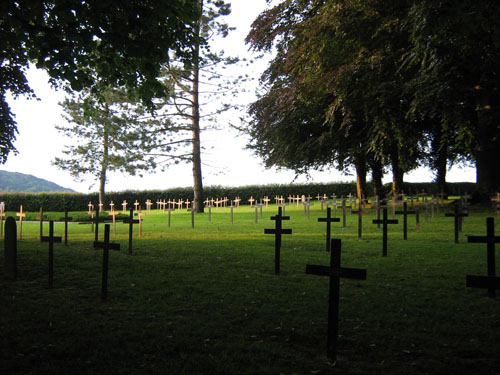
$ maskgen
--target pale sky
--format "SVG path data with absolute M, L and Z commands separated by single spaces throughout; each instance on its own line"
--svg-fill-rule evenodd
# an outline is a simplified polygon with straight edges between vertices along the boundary
M 97 185 L 90 179 L 82 183 L 75 182 L 67 172 L 50 165 L 56 156 L 62 156 L 63 145 L 69 141 L 56 131 L 54 124 L 63 125 L 62 112 L 58 103 L 64 99 L 64 93 L 53 90 L 47 83 L 48 77 L 44 72 L 33 69 L 28 72 L 29 85 L 34 89 L 41 101 L 27 100 L 23 97 L 10 101 L 11 108 L 15 114 L 19 132 L 15 146 L 20 151 L 18 155 L 10 154 L 7 163 L 0 166 L 0 170 L 30 174 L 81 192 L 97 191 Z M 203 182 L 205 186 L 213 185 L 232 186 L 257 185 L 276 183 L 288 184 L 294 180 L 295 174 L 291 171 L 278 171 L 274 169 L 265 169 L 261 161 L 248 150 L 244 149 L 248 139 L 227 127 L 227 119 L 221 118 L 219 125 L 225 130 L 201 133 L 201 141 L 206 150 L 202 156 L 203 166 Z M 163 189 L 192 186 L 192 165 L 182 164 L 170 168 L 165 172 L 146 174 L 142 178 L 110 172 L 106 187 L 107 191 Z M 237 27 L 223 42 L 223 47 L 230 54 L 251 59 L 256 57 L 249 52 L 244 40 L 252 22 L 266 7 L 266 0 L 233 0 L 232 5 L 232 14 L 225 19 L 230 25 Z M 311 182 L 325 182 L 354 181 L 354 175 L 345 175 L 333 169 L 331 172 L 321 172 L 311 173 Z M 453 167 L 446 178 L 450 182 L 475 182 L 475 169 Z M 428 182 L 432 180 L 432 174 L 423 167 L 405 176 L 405 181 L 418 182 Z M 266 67 L 265 61 L 257 61 L 250 70 L 242 72 L 255 77 L 255 83 L 248 85 L 247 91 L 254 92 L 260 74 Z M 240 98 L 246 104 L 251 102 L 256 98 L 253 94 Z M 306 176 L 301 176 L 294 182 L 307 182 Z M 231 122 L 239 118 L 238 113 L 232 113 Z M 384 182 L 391 181 L 391 175 L 386 175 Z

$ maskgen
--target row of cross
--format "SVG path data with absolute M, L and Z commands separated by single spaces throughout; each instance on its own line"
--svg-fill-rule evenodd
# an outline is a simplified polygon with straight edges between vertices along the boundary
M 341 239 L 331 239 L 331 223 L 341 221 L 331 216 L 331 208 L 327 207 L 327 218 L 318 218 L 318 222 L 323 222 L 327 224 L 327 251 L 330 251 L 330 266 L 306 264 L 306 274 L 325 276 L 330 277 L 329 290 L 328 326 L 327 347 L 327 356 L 335 361 L 337 353 L 338 322 L 339 316 L 339 295 L 340 277 L 361 280 L 366 280 L 366 270 L 341 267 Z M 468 236 L 468 243 L 487 243 L 487 260 L 488 276 L 466 275 L 466 286 L 476 288 L 486 288 L 490 297 L 495 297 L 495 290 L 500 288 L 500 277 L 496 277 L 495 262 L 495 243 L 500 243 L 500 236 L 494 236 L 494 218 L 487 218 L 487 236 Z M 282 207 L 278 207 L 278 215 L 270 217 L 275 221 L 275 229 L 265 229 L 264 234 L 275 234 L 275 274 L 280 275 L 280 258 L 281 236 L 285 234 L 292 234 L 292 229 L 283 228 L 282 221 L 290 220 L 290 216 L 283 216 Z M 374 224 L 383 224 L 383 256 L 387 256 L 387 225 L 392 224 L 397 224 L 399 220 L 387 219 L 387 210 L 386 206 L 383 210 L 383 219 L 372 220 Z M 457 233 L 458 223 L 461 217 L 468 215 L 460 211 L 461 205 L 457 202 L 454 213 L 446 215 L 455 218 L 455 232 Z M 406 223 L 408 214 L 413 213 L 407 209 L 407 202 L 404 201 L 402 214 L 404 215 L 405 235 L 406 240 Z

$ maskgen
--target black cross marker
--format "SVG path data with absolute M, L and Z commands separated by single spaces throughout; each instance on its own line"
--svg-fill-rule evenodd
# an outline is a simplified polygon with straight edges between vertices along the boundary
M 283 208 L 279 207 L 277 216 L 271 216 L 271 220 L 276 220 L 275 229 L 265 229 L 265 234 L 275 234 L 275 274 L 279 276 L 280 270 L 280 258 L 281 238 L 282 234 L 292 234 L 292 229 L 282 229 L 282 221 L 291 219 L 289 216 L 282 216 L 282 209 Z
M 53 244 L 56 243 L 61 243 L 63 238 L 59 237 L 55 237 L 54 234 L 54 222 L 50 220 L 49 225 L 49 236 L 43 236 L 42 238 L 42 242 L 48 242 L 49 244 L 49 278 L 48 282 L 49 284 L 49 288 L 52 288 L 53 284 L 53 265 L 54 261 Z
M 100 242 L 96 241 L 94 243 L 94 248 L 99 248 L 103 249 L 103 262 L 102 279 L 101 298 L 104 302 L 107 298 L 108 272 L 109 256 L 109 250 L 120 250 L 120 245 L 115 243 L 110 243 L 110 225 L 106 223 L 105 227 L 104 242 Z
M 487 260 L 488 276 L 478 276 L 466 275 L 466 283 L 467 287 L 482 288 L 488 288 L 489 297 L 495 297 L 495 289 L 500 289 L 500 277 L 496 277 L 495 264 L 495 243 L 500 243 L 500 237 L 494 235 L 494 219 L 490 217 L 487 220 L 487 236 L 468 236 L 468 243 L 487 243 Z
M 327 224 L 327 228 L 326 241 L 327 241 L 326 248 L 326 252 L 330 251 L 331 239 L 331 223 L 334 222 L 340 222 L 340 218 L 332 218 L 331 215 L 331 209 L 329 206 L 327 209 L 327 217 L 325 218 L 318 218 L 318 222 L 326 222 Z
M 373 224 L 382 224 L 383 228 L 383 256 L 387 256 L 387 239 L 388 237 L 387 232 L 388 228 L 388 224 L 398 224 L 398 220 L 388 220 L 387 217 L 387 208 L 383 208 L 383 219 L 381 220 L 373 220 Z
M 341 239 L 331 239 L 331 251 L 330 266 L 314 265 L 306 265 L 306 274 L 325 276 L 330 276 L 329 291 L 328 328 L 327 351 L 327 357 L 335 361 L 337 353 L 338 323 L 339 317 L 339 297 L 340 277 L 359 280 L 366 280 L 366 269 L 345 268 L 341 267 Z

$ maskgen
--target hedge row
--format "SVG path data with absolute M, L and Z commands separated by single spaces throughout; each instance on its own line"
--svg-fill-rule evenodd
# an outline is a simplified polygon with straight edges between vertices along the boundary
M 260 185 L 236 187 L 209 186 L 204 188 L 205 198 L 220 198 L 227 197 L 232 199 L 238 196 L 241 200 L 241 204 L 247 204 L 250 197 L 259 199 L 267 196 L 272 199 L 276 196 L 300 195 L 304 194 L 314 197 L 325 194 L 330 195 L 344 196 L 356 193 L 356 184 L 352 183 L 304 184 L 278 185 Z M 98 193 L 85 194 L 79 193 L 0 193 L 0 202 L 4 202 L 7 210 L 17 210 L 22 204 L 24 211 L 38 211 L 42 206 L 45 211 L 54 211 L 63 212 L 66 208 L 70 211 L 83 211 L 88 209 L 89 202 L 98 205 Z M 193 200 L 193 192 L 191 187 L 162 190 L 109 192 L 106 196 L 105 209 L 109 209 L 109 202 L 114 201 L 117 210 L 121 210 L 121 203 L 125 200 L 130 204 L 137 200 L 144 208 L 147 198 L 154 203 L 160 199 L 183 200 Z M 430 183 L 404 183 L 404 191 L 413 193 L 425 191 L 430 194 L 437 194 L 436 184 Z M 457 195 L 474 192 L 475 184 L 471 183 L 448 183 L 448 191 L 450 195 Z M 388 194 L 391 189 L 391 184 L 385 184 L 383 193 Z M 368 191 L 372 191 L 370 184 Z

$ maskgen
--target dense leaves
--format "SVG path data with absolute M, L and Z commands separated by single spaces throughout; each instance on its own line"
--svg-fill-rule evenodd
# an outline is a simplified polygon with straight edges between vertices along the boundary
M 9 91 L 15 95 L 33 93 L 26 81 L 25 72 L 30 61 L 48 72 L 54 85 L 62 85 L 78 91 L 84 88 L 92 88 L 96 91 L 103 87 L 122 86 L 135 89 L 140 98 L 147 102 L 156 97 L 166 95 L 165 88 L 157 79 L 162 64 L 169 60 L 169 55 L 174 54 L 187 63 L 191 60 L 189 52 L 195 38 L 191 31 L 198 14 L 195 0 L 140 0 L 119 2 L 108 0 L 92 1 L 70 0 L 25 0 L 15 1 L 8 0 L 0 2 L 0 98 L 2 105 L 1 128 L 2 132 L 1 161 L 5 162 L 8 152 L 14 149 L 12 143 L 16 130 L 12 115 L 5 102 L 5 94 Z
M 402 188 L 403 174 L 420 165 L 430 166 L 435 172 L 441 190 L 445 190 L 445 176 L 448 163 L 471 160 L 477 164 L 479 185 L 485 192 L 500 189 L 500 173 L 487 173 L 500 161 L 495 153 L 499 145 L 499 94 L 498 65 L 500 49 L 499 24 L 500 6 L 492 1 L 420 2 L 286 0 L 262 13 L 254 22 L 247 39 L 253 49 L 260 51 L 275 51 L 275 57 L 261 78 L 265 93 L 249 108 L 252 119 L 248 131 L 251 137 L 250 147 L 270 166 L 290 168 L 301 174 L 311 169 L 333 166 L 341 170 L 353 166 L 358 176 L 358 194 L 364 194 L 364 174 L 371 168 L 374 179 L 379 179 L 384 165 L 392 168 L 394 193 Z

